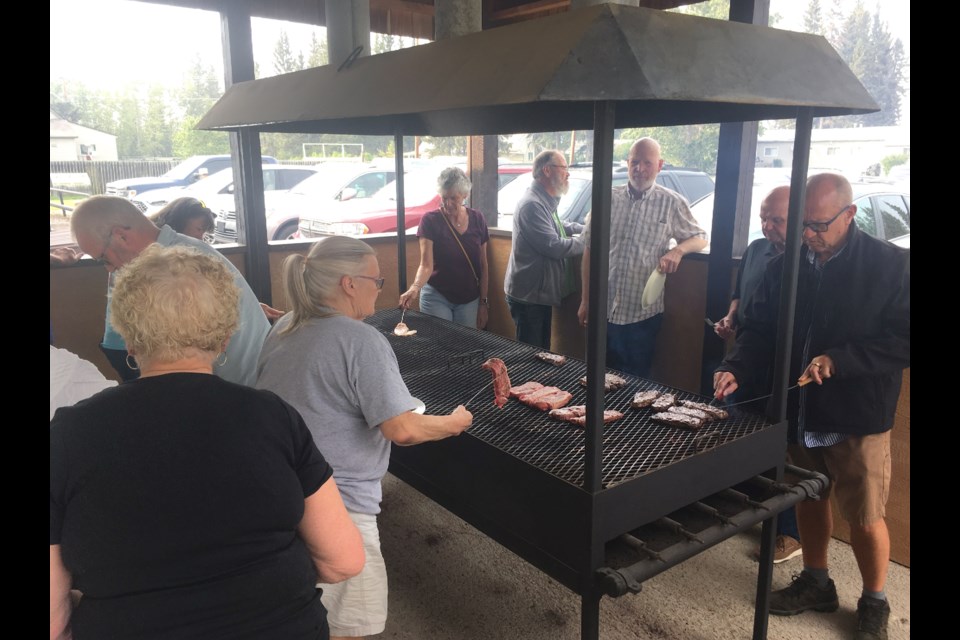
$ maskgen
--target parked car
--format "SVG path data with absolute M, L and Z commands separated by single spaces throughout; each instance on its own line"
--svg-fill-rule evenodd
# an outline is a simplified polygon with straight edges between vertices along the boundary
M 233 165 L 230 155 L 197 155 L 185 160 L 159 177 L 150 177 L 130 178 L 113 181 L 106 184 L 106 194 L 130 198 L 148 190 L 172 187 L 185 187 Z M 270 156 L 263 156 L 262 160 L 263 164 L 277 164 L 277 160 Z
M 309 210 L 300 212 L 299 234 L 301 238 L 314 238 L 329 235 L 362 235 L 374 233 L 395 232 L 397 224 L 396 185 L 395 179 L 367 200 L 335 203 L 324 210 L 312 205 Z M 408 231 L 418 226 L 421 218 L 428 212 L 440 208 L 440 197 L 437 191 L 437 179 L 445 164 L 419 168 L 407 172 L 404 177 L 405 227 Z M 529 172 L 529 166 L 502 165 L 498 169 L 499 181 L 512 180 Z
M 175 187 L 145 191 L 132 199 L 133 203 L 148 216 L 153 215 L 169 202 L 180 197 L 193 197 L 202 201 L 214 212 L 224 209 L 234 209 L 234 177 L 232 168 L 227 168 L 185 187 Z M 310 166 L 271 164 L 264 164 L 262 169 L 264 192 L 286 191 L 317 172 L 317 168 Z
M 340 164 L 326 164 L 318 166 L 316 173 L 285 192 L 265 193 L 265 206 L 267 225 L 267 237 L 271 240 L 289 239 L 296 236 L 301 212 L 318 207 L 324 208 L 349 201 L 368 199 L 396 177 L 393 163 L 382 162 L 363 165 L 358 163 Z M 232 243 L 237 241 L 235 204 L 231 201 L 228 206 L 218 209 L 214 235 L 214 243 Z
M 872 183 L 852 183 L 854 197 L 853 204 L 857 205 L 857 212 L 854 218 L 858 228 L 873 236 L 888 240 L 899 246 L 909 248 L 910 224 L 910 195 L 906 193 L 888 190 L 884 185 Z M 755 184 L 752 191 L 748 236 L 748 244 L 763 236 L 758 213 L 762 200 L 777 184 L 773 183 Z M 712 194 L 692 206 L 694 217 L 709 233 L 712 227 L 712 218 L 714 206 L 714 196 Z M 709 252 L 709 246 L 703 250 L 704 254 Z
M 592 187 L 593 173 L 591 167 L 574 165 L 570 168 L 569 187 L 568 193 L 561 198 L 558 208 L 558 215 L 562 220 L 583 223 L 592 206 Z M 694 203 L 713 192 L 714 183 L 708 174 L 701 171 L 679 168 L 665 165 L 657 177 L 658 184 L 676 191 L 687 198 L 688 202 Z M 518 202 L 529 186 L 532 179 L 532 172 L 528 172 L 502 188 L 498 193 L 498 228 L 512 229 L 512 219 Z M 613 169 L 612 186 L 620 186 L 629 182 L 626 166 L 618 166 Z

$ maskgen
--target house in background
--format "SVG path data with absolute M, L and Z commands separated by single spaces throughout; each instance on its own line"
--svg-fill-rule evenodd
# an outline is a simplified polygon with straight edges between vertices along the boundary
M 897 126 L 875 127 L 812 129 L 811 136 L 809 166 L 826 169 L 834 169 L 848 175 L 857 176 L 871 173 L 871 168 L 887 156 L 910 153 L 910 128 Z M 791 129 L 769 129 L 758 135 L 757 150 L 757 166 L 790 168 L 792 164 L 795 131 Z
M 118 161 L 116 136 L 111 134 L 78 125 L 67 121 L 51 110 L 50 115 L 50 161 L 57 161 L 98 160 Z

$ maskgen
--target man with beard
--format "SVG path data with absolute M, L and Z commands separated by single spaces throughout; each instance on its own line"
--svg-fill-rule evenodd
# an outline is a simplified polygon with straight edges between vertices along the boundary
M 656 183 L 656 178 L 663 166 L 659 143 L 650 137 L 638 139 L 631 147 L 628 157 L 628 185 L 613 188 L 611 199 L 606 363 L 608 367 L 645 378 L 649 376 L 657 333 L 661 326 L 664 307 L 662 291 L 648 306 L 643 306 L 642 295 L 646 284 L 654 270 L 667 274 L 676 272 L 684 255 L 702 250 L 707 244 L 707 234 L 695 221 L 688 203 L 683 196 Z M 586 247 L 582 264 L 582 297 L 578 315 L 581 326 L 586 326 L 589 296 L 589 270 L 590 220 L 588 216 L 583 232 L 583 240 Z M 670 241 L 676 241 L 676 246 L 669 248 Z
M 535 159 L 533 166 L 533 181 L 518 203 L 513 222 L 513 241 L 504 281 L 506 300 L 516 327 L 516 340 L 550 350 L 552 307 L 561 305 L 561 300 L 576 290 L 575 270 L 569 259 L 584 252 L 584 244 L 581 238 L 570 236 L 583 230 L 583 225 L 561 221 L 557 214 L 557 206 L 562 195 L 567 193 L 569 186 L 569 171 L 563 154 L 555 149 L 541 152 Z

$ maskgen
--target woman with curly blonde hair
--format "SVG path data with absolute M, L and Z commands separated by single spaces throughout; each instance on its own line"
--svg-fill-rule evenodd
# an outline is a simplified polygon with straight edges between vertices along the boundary
M 118 271 L 113 296 L 113 320 L 142 376 L 57 411 L 50 423 L 51 638 L 259 638 L 327 639 L 330 631 L 316 582 L 339 582 L 360 572 L 365 560 L 360 534 L 347 513 L 328 464 L 296 409 L 273 394 L 213 376 L 214 361 L 224 358 L 226 345 L 237 326 L 239 292 L 232 274 L 222 262 L 193 248 L 152 244 Z

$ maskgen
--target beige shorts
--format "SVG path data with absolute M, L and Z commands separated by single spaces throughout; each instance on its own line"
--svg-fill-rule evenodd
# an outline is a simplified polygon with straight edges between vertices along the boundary
M 387 614 L 388 591 L 385 564 L 381 551 L 379 534 L 375 515 L 348 512 L 363 538 L 366 561 L 361 573 L 343 582 L 332 584 L 318 583 L 317 587 L 322 589 L 321 601 L 328 612 L 328 622 L 331 636 L 358 637 L 378 634 L 384 631 Z
M 788 448 L 788 461 L 797 466 L 822 473 L 830 479 L 830 486 L 822 497 L 826 499 L 833 493 L 841 517 L 852 525 L 865 526 L 885 517 L 885 507 L 889 496 L 891 477 L 890 431 L 882 433 L 863 436 L 852 436 L 839 443 L 828 447 L 806 448 L 791 444 Z

